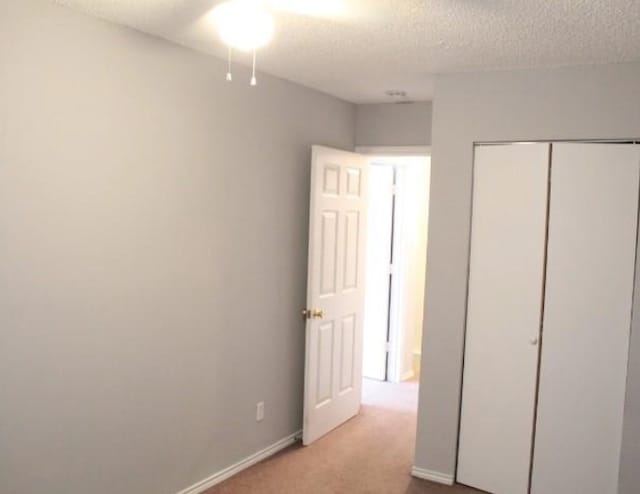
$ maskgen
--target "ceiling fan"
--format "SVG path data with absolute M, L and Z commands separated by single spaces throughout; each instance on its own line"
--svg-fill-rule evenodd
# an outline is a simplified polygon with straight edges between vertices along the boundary
M 349 12 L 347 0 L 227 0 L 218 4 L 205 15 L 216 28 L 221 39 L 228 48 L 228 68 L 226 76 L 227 81 L 232 81 L 231 64 L 232 49 L 253 54 L 253 70 L 250 84 L 254 87 L 257 83 L 255 72 L 257 50 L 267 45 L 273 36 L 275 28 L 274 14 L 283 13 L 325 18 L 341 18 L 347 16 Z

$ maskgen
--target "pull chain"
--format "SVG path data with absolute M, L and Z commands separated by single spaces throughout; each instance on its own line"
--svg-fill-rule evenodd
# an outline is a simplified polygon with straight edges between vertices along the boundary
M 250 84 L 251 86 L 255 86 L 257 85 L 257 81 L 255 73 L 256 63 L 256 51 L 254 48 L 253 53 L 253 61 L 252 76 Z
M 226 79 L 229 83 L 230 82 L 232 81 L 231 64 L 231 48 L 229 45 L 228 50 L 228 70 L 226 75 Z

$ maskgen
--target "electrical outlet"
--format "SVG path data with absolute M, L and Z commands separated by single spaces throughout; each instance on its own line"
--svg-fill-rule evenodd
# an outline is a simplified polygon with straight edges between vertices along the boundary
M 256 420 L 257 422 L 261 422 L 264 418 L 264 402 L 258 402 L 256 405 Z

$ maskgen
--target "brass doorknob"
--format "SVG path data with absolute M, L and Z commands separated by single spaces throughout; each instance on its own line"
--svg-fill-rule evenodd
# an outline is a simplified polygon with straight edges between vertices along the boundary
M 304 319 L 323 319 L 324 317 L 324 311 L 320 309 L 303 309 L 301 312 Z

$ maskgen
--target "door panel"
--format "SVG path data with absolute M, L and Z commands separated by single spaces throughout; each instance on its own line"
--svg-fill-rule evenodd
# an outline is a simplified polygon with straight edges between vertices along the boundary
M 553 144 L 547 274 L 538 414 L 535 445 L 532 490 L 534 494 L 569 492 L 584 494 L 615 494 L 617 490 L 629 340 L 636 243 L 640 154 L 637 146 L 617 144 L 567 144 Z
M 360 222 L 360 215 L 359 211 L 350 211 L 345 214 L 345 258 L 343 266 L 344 273 L 343 276 L 343 289 L 344 291 L 357 289 L 358 269 L 360 263 L 358 258 L 359 254 Z
M 306 321 L 306 347 L 304 406 L 303 443 L 309 444 L 358 413 L 360 407 L 362 371 L 362 332 L 363 328 L 365 253 L 367 222 L 367 163 L 362 155 L 317 146 L 312 149 L 308 284 L 307 295 L 307 307 L 314 315 Z
M 549 144 L 517 144 L 493 146 L 477 146 L 475 152 L 472 225 L 462 404 L 457 475 L 457 481 L 494 494 L 524 494 L 528 493 L 538 362 L 537 339 L 540 331 L 545 254 L 549 153 Z
M 390 301 L 390 270 L 392 243 L 394 171 L 392 166 L 372 165 L 369 170 L 369 223 L 367 253 L 367 278 L 365 312 L 363 367 L 363 375 L 368 378 L 385 380 L 387 376 L 387 347 Z

